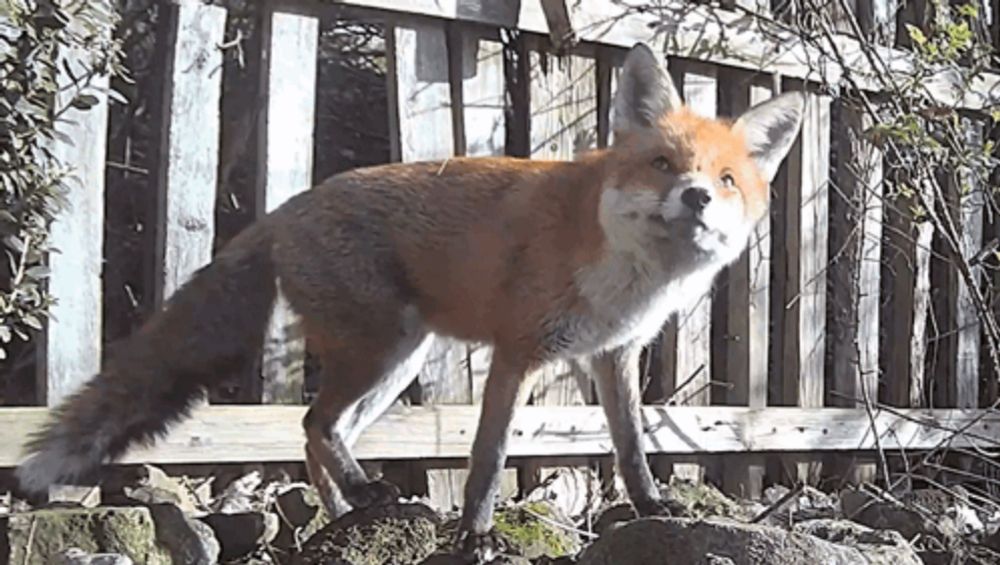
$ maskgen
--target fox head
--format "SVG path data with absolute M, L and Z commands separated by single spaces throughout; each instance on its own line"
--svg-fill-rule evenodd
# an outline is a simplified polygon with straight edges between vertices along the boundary
M 768 186 L 799 132 L 806 101 L 801 93 L 789 92 L 752 107 L 733 121 L 701 117 L 685 106 L 665 67 L 650 48 L 640 42 L 629 51 L 620 76 L 612 110 L 614 142 L 609 150 L 614 154 L 611 186 L 603 187 L 599 218 L 612 247 L 634 248 L 648 254 L 663 250 L 674 256 L 678 249 L 689 249 L 696 259 L 731 261 L 741 254 L 752 228 L 766 213 Z

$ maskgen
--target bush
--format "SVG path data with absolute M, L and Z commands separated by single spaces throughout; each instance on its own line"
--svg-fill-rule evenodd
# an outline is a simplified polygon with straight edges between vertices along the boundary
M 8 345 L 15 336 L 27 342 L 32 332 L 42 329 L 42 321 L 52 300 L 45 290 L 45 256 L 51 249 L 48 243 L 48 229 L 64 202 L 67 183 L 72 181 L 73 169 L 54 157 L 50 148 L 53 142 L 73 142 L 62 138 L 54 127 L 69 108 L 88 110 L 98 100 L 86 91 L 94 77 L 105 75 L 126 76 L 120 60 L 120 46 L 110 33 L 119 18 L 111 0 L 8 0 L 0 6 L 0 177 L 0 246 L 6 259 L 0 267 L 0 359 L 5 358 Z M 58 98 L 62 103 L 57 103 L 56 71 L 66 69 L 59 56 L 71 50 L 80 56 L 83 70 Z

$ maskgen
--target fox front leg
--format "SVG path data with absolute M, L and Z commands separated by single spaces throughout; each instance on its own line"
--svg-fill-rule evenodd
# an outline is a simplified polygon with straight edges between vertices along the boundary
M 501 473 L 506 460 L 507 444 L 514 410 L 519 403 L 527 365 L 522 359 L 497 348 L 494 353 L 484 392 L 481 413 L 470 459 L 470 469 L 464 491 L 464 505 L 456 540 L 456 552 L 475 563 L 485 563 L 490 561 L 498 554 L 497 541 L 490 533 L 493 523 L 493 508 Z
M 599 400 L 605 412 L 615 451 L 617 464 L 630 499 L 639 516 L 670 515 L 670 511 L 665 505 L 657 488 L 641 443 L 641 423 L 639 373 L 639 360 L 641 345 L 635 343 L 602 353 L 589 360 L 589 370 L 596 383 Z

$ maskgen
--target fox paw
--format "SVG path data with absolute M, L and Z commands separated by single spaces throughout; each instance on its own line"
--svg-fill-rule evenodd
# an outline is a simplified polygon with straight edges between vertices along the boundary
M 480 534 L 471 532 L 462 532 L 458 534 L 455 545 L 455 551 L 465 565 L 483 565 L 492 563 L 507 550 L 505 541 L 492 531 Z
M 672 510 L 669 503 L 661 499 L 652 499 L 633 501 L 633 506 L 636 512 L 639 517 L 659 516 L 664 517 L 670 517 L 677 514 Z
M 394 503 L 398 500 L 401 494 L 400 489 L 390 482 L 382 480 L 375 480 L 362 484 L 354 485 L 343 491 L 343 495 L 346 501 L 355 509 L 363 508 Z

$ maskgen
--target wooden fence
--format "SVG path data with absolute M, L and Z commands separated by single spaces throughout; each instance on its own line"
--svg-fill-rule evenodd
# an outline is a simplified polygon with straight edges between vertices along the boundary
M 912 451 L 950 445 L 995 445 L 1000 438 L 1000 416 L 980 409 L 995 401 L 995 378 L 980 361 L 981 333 L 965 287 L 948 263 L 933 259 L 937 234 L 880 200 L 880 167 L 868 167 L 868 179 L 851 174 L 846 164 L 883 159 L 855 135 L 862 120 L 812 82 L 836 79 L 845 69 L 818 55 L 783 28 L 748 14 L 745 0 L 730 0 L 724 8 L 666 0 L 645 7 L 607 0 L 589 0 L 581 5 L 545 0 L 340 0 L 336 2 L 268 3 L 259 56 L 262 60 L 256 209 L 264 213 L 313 183 L 317 43 L 321 19 L 332 13 L 385 24 L 389 84 L 389 115 L 393 160 L 411 161 L 461 155 L 509 154 L 570 160 L 578 149 L 608 144 L 610 99 L 622 54 L 638 40 L 667 51 L 671 72 L 689 104 L 705 115 L 731 115 L 784 89 L 810 89 L 802 134 L 772 186 L 771 216 L 758 227 L 749 248 L 694 308 L 681 314 L 647 356 L 646 443 L 659 471 L 714 478 L 729 490 L 756 496 L 765 481 L 817 477 L 821 463 L 871 478 L 874 448 Z M 160 302 L 212 256 L 219 152 L 222 62 L 227 9 L 193 0 L 174 0 L 167 10 L 171 48 L 164 71 L 165 119 L 158 180 L 155 185 L 157 273 L 154 296 Z M 39 384 L 50 407 L 97 370 L 101 355 L 101 286 L 107 102 L 63 126 L 75 143 L 60 149 L 79 169 L 83 186 L 55 225 L 50 287 L 58 300 L 42 341 Z M 264 355 L 258 406 L 205 405 L 155 448 L 130 452 L 125 462 L 191 463 L 300 461 L 304 344 L 286 330 L 295 320 L 286 305 L 277 306 Z M 432 495 L 451 504 L 459 498 L 463 460 L 469 452 L 490 351 L 484 346 L 440 340 L 419 378 L 421 397 L 410 405 L 398 404 L 358 440 L 361 459 L 418 461 Z M 554 466 L 607 463 L 612 444 L 590 386 L 562 364 L 541 370 L 529 404 L 515 417 L 509 472 L 528 486 Z M 44 417 L 45 408 L 0 408 L 0 466 L 16 465 L 22 440 Z M 995 228 L 982 214 L 985 187 L 975 187 L 959 219 L 965 252 L 974 254 Z M 867 29 L 896 29 L 894 3 L 856 2 Z M 861 83 L 876 87 L 856 41 L 844 35 L 837 43 Z M 957 102 L 972 114 L 990 106 L 998 76 L 988 75 L 973 95 Z M 844 217 L 860 194 L 866 219 L 863 234 L 845 228 Z M 907 52 L 886 47 L 884 55 L 893 68 L 903 72 L 913 64 Z M 945 103 L 954 99 L 947 74 L 927 83 Z M 861 244 L 861 256 L 837 257 L 837 250 Z M 910 2 L 898 19 L 919 23 Z M 937 322 L 935 341 L 925 328 L 932 311 Z M 871 414 L 861 406 L 865 395 L 879 404 Z M 580 43 L 563 41 L 570 28 Z

